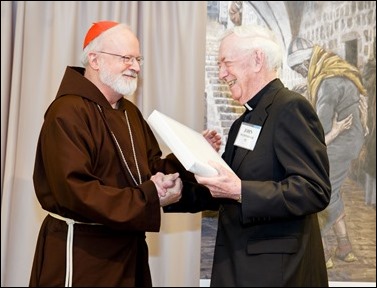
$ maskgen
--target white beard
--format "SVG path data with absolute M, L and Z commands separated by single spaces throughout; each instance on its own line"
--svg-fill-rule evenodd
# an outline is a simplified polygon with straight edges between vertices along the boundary
M 124 95 L 125 97 L 129 97 L 133 95 L 135 92 L 137 88 L 137 78 L 127 79 L 122 75 L 127 74 L 136 74 L 132 71 L 127 71 L 119 75 L 111 74 L 107 68 L 102 66 L 100 72 L 99 77 L 102 82 L 110 87 L 115 91 L 120 94 Z

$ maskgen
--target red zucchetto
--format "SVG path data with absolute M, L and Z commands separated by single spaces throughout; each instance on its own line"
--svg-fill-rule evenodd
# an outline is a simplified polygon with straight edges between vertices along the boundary
M 83 49 L 94 39 L 100 35 L 103 32 L 119 24 L 118 22 L 110 21 L 102 21 L 94 23 L 93 23 L 92 27 L 89 29 L 85 37 L 84 43 L 83 45 Z

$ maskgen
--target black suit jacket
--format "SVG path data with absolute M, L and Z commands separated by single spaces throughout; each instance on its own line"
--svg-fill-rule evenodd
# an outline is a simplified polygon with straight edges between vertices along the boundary
M 234 142 L 244 118 L 244 114 L 232 124 L 223 157 L 242 181 L 242 204 L 232 200 L 214 199 L 199 189 L 195 191 L 186 189 L 180 205 L 191 208 L 185 211 L 193 212 L 207 208 L 212 209 L 219 208 L 218 227 L 211 280 L 211 287 L 263 287 L 296 286 L 307 287 L 312 286 L 319 287 L 328 286 L 328 281 L 320 232 L 316 213 L 322 210 L 328 205 L 331 192 L 329 177 L 329 165 L 322 126 L 312 106 L 304 97 L 285 88 L 280 80 L 276 79 L 269 84 L 257 106 L 252 112 L 249 122 L 262 127 L 259 137 L 253 151 L 234 146 Z

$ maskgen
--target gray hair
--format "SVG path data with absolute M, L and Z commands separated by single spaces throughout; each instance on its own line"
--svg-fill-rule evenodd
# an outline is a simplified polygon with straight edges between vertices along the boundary
M 255 25 L 243 25 L 239 26 L 235 26 L 229 29 L 222 35 L 221 40 L 232 34 L 234 34 L 242 40 L 234 43 L 235 47 L 242 51 L 249 51 L 251 52 L 255 49 L 261 49 L 265 53 L 267 62 L 267 66 L 271 69 L 277 71 L 281 68 L 282 64 L 282 60 L 283 54 L 281 46 L 278 41 L 276 36 L 273 31 L 264 27 Z

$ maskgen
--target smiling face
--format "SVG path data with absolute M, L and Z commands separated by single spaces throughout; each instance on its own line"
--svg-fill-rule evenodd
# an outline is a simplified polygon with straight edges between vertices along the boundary
M 259 90 L 259 85 L 255 85 L 261 68 L 259 58 L 260 54 L 258 49 L 241 49 L 243 39 L 241 39 L 234 34 L 231 34 L 222 40 L 220 47 L 218 59 L 219 71 L 219 78 L 228 84 L 232 95 L 233 99 L 243 105 L 253 97 Z
M 219 78 L 228 84 L 232 95 L 233 99 L 241 103 L 247 102 L 242 99 L 246 97 L 245 96 L 244 89 L 246 88 L 244 85 L 246 80 L 245 73 L 247 69 L 248 65 L 245 53 L 240 54 L 232 45 L 232 40 L 234 33 L 223 40 L 220 46 L 218 59 L 219 71 Z
M 142 59 L 140 52 L 140 48 L 139 41 L 129 27 L 123 24 L 120 24 L 107 30 L 89 43 L 83 52 L 82 58 L 82 62 L 85 68 L 85 77 L 95 84 L 113 107 L 120 98 L 132 96 L 136 92 L 138 81 L 138 75 L 141 69 Z
M 133 33 L 127 29 L 122 30 L 109 35 L 103 43 L 102 51 L 107 51 L 98 53 L 98 57 L 99 77 L 102 82 L 113 89 L 115 91 L 126 96 L 130 96 L 135 92 L 137 85 L 138 74 L 140 71 L 140 64 L 134 57 L 140 57 L 139 46 L 139 42 Z M 125 55 L 133 57 L 131 62 L 124 60 L 129 58 L 120 55 Z

